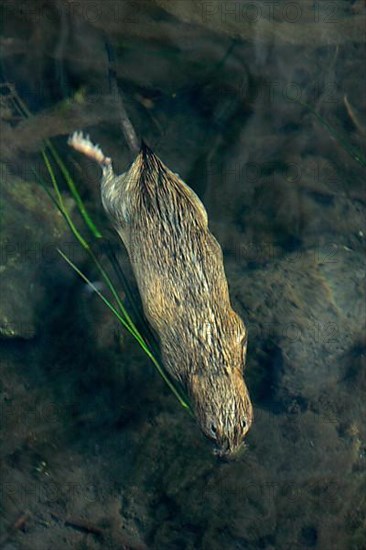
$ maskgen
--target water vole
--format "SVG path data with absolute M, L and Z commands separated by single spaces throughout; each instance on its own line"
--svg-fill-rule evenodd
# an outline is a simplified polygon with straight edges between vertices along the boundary
M 118 176 L 113 173 L 111 159 L 104 156 L 101 150 L 80 133 L 75 133 L 69 140 L 70 145 L 98 161 L 103 170 L 101 189 L 102 202 L 127 250 L 138 286 L 146 318 L 158 335 L 164 364 L 169 373 L 185 387 L 191 399 L 199 425 L 204 433 L 216 443 L 218 455 L 234 452 L 241 444 L 252 423 L 253 413 L 250 398 L 243 377 L 247 336 L 244 323 L 231 307 L 221 247 L 209 230 L 206 210 L 196 194 L 145 145 L 127 172 Z

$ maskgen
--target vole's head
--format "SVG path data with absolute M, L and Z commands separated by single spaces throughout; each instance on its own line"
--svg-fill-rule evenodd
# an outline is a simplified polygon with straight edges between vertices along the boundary
M 253 419 L 253 410 L 247 389 L 240 370 L 234 368 L 231 372 L 226 370 L 223 374 L 215 375 L 193 375 L 190 387 L 191 398 L 193 402 L 198 422 L 204 434 L 215 443 L 214 453 L 220 456 L 232 456 L 242 445 L 245 437 L 251 426 Z

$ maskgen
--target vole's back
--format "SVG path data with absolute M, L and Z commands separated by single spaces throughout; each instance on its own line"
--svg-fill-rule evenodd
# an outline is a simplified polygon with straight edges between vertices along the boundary
M 110 213 L 127 249 L 139 288 L 145 313 L 150 323 L 159 335 L 165 365 L 177 379 L 185 383 L 192 373 L 206 374 L 214 376 L 216 371 L 222 371 L 228 361 L 226 347 L 230 348 L 233 341 L 244 340 L 245 330 L 243 323 L 231 308 L 221 249 L 215 238 L 208 229 L 206 211 L 197 196 L 178 176 L 165 167 L 153 153 L 145 147 L 128 172 L 113 182 L 107 180 L 103 183 L 102 192 L 104 206 Z

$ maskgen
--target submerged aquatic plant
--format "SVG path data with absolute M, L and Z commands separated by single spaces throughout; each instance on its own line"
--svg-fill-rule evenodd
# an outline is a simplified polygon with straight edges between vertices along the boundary
M 65 164 L 50 140 L 46 139 L 41 154 L 51 182 L 54 194 L 49 191 L 49 186 L 44 182 L 39 174 L 35 171 L 38 180 L 55 206 L 63 216 L 72 233 L 80 245 L 88 254 L 99 273 L 106 286 L 112 294 L 115 303 L 113 304 L 72 261 L 62 250 L 57 249 L 61 256 L 68 264 L 92 289 L 118 320 L 121 325 L 131 334 L 151 361 L 161 377 L 178 400 L 181 406 L 193 416 L 193 413 L 186 397 L 175 386 L 157 359 L 153 344 L 141 334 L 124 305 L 107 271 L 94 253 L 92 244 L 103 238 L 102 232 L 97 227 L 90 215 L 78 191 L 77 186 Z M 56 164 L 74 199 L 82 219 L 91 236 L 91 243 L 81 234 L 70 214 L 64 202 L 54 168 Z M 12 98 L 14 107 L 23 118 L 30 118 L 32 114 L 13 88 Z M 110 261 L 118 277 L 122 282 L 127 295 L 130 295 L 122 270 L 116 259 L 108 255 Z M 134 302 L 130 299 L 131 305 Z

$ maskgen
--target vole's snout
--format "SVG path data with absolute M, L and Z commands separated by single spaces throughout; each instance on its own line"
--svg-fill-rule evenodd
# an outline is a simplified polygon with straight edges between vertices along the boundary
M 227 461 L 231 461 L 237 458 L 241 455 L 243 450 L 246 448 L 245 441 L 245 436 L 241 435 L 240 439 L 227 439 L 222 441 L 218 444 L 216 444 L 213 450 L 213 454 L 222 459 Z
M 231 433 L 225 434 L 226 435 L 220 439 L 222 440 L 216 442 L 213 452 L 219 458 L 227 461 L 231 461 L 236 459 L 240 457 L 246 448 L 245 439 L 250 427 L 250 424 L 243 420 L 237 423 L 237 427 Z
M 221 457 L 236 455 L 238 451 L 243 445 L 245 437 L 251 426 L 253 418 L 252 406 L 247 389 L 241 376 L 235 372 L 231 376 L 225 375 L 210 377 L 195 374 L 190 380 L 190 394 L 195 407 L 198 421 L 203 432 L 215 445 L 214 453 Z

